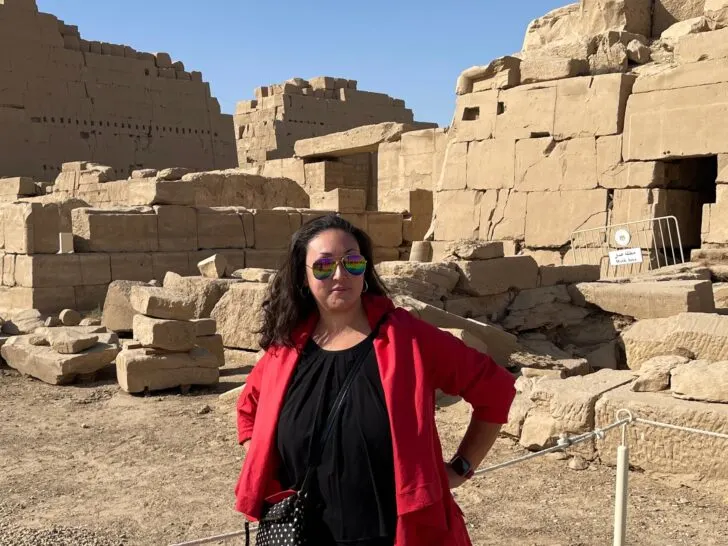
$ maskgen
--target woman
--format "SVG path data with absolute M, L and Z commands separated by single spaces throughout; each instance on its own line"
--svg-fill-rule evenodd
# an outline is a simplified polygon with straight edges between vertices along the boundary
M 288 489 L 300 488 L 333 402 L 348 371 L 357 364 L 361 366 L 346 395 L 312 477 L 319 511 L 309 539 L 314 545 L 383 546 L 462 546 L 471 545 L 461 512 L 450 492 L 470 477 L 495 442 L 515 394 L 512 376 L 485 355 L 467 347 L 460 340 L 420 320 L 401 308 L 396 310 L 373 266 L 371 241 L 365 233 L 338 216 L 330 214 L 307 223 L 293 237 L 287 262 L 272 281 L 264 312 L 261 346 L 267 351 L 250 375 L 237 404 L 239 442 L 248 449 L 236 492 L 236 509 L 255 521 L 261 514 L 267 498 Z M 435 422 L 435 390 L 464 397 L 474 408 L 470 425 L 454 459 L 445 465 Z

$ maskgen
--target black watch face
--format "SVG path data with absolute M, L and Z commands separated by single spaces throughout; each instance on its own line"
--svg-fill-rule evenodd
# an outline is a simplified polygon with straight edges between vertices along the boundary
M 451 465 L 456 474 L 460 476 L 465 476 L 469 470 L 467 463 L 460 457 L 456 457 L 451 463 Z

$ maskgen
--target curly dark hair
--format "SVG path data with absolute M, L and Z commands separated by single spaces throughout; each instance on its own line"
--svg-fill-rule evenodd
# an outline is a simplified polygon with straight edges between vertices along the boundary
M 316 309 L 316 303 L 309 290 L 305 290 L 304 280 L 306 275 L 306 255 L 309 242 L 322 232 L 329 230 L 340 230 L 352 235 L 357 241 L 361 254 L 367 261 L 365 279 L 368 286 L 367 293 L 385 296 L 389 293 L 374 268 L 371 238 L 363 231 L 335 213 L 313 219 L 306 223 L 293 235 L 286 260 L 269 285 L 266 297 L 262 305 L 263 321 L 261 329 L 257 332 L 260 336 L 260 346 L 267 350 L 271 345 L 293 346 L 292 334 L 295 327 Z

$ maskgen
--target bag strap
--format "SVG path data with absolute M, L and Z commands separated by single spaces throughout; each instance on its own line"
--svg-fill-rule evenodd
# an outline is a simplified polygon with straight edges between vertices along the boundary
M 360 356 L 348 373 L 333 404 L 324 427 L 324 431 L 320 439 L 315 462 L 310 461 L 300 492 L 305 493 L 314 471 L 318 465 L 323 454 L 324 448 L 330 437 L 337 417 L 349 392 L 351 386 L 359 371 L 372 350 L 370 349 L 360 355 Z M 388 316 L 388 312 L 384 314 L 372 330 L 367 339 L 372 339 L 376 337 L 381 326 L 385 321 Z

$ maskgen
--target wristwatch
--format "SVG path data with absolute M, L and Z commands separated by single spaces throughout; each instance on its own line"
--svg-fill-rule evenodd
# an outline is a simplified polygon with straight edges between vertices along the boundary
M 470 462 L 461 455 L 457 454 L 452 458 L 449 464 L 450 466 L 457 475 L 465 479 L 469 479 L 474 475 L 474 470 Z

